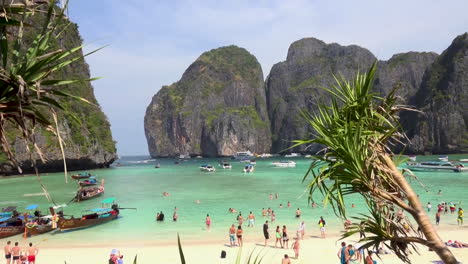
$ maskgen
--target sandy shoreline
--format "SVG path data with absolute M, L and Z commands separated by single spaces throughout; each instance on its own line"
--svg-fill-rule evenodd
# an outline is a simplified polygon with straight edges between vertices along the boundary
M 67 264 L 82 263 L 106 263 L 110 251 L 114 248 L 119 249 L 124 256 L 125 263 L 132 263 L 134 256 L 138 254 L 138 263 L 180 263 L 176 237 L 173 241 L 147 241 L 143 238 L 141 242 L 109 241 L 105 243 L 97 244 L 90 241 L 82 241 L 78 244 L 72 246 L 53 243 L 46 241 L 40 242 L 39 246 L 40 250 L 37 263 L 57 264 L 66 262 Z M 230 248 L 228 239 L 211 240 L 207 241 L 183 240 L 183 234 L 181 234 L 184 253 L 188 263 L 234 263 L 240 247 Z M 317 230 L 309 230 L 301 244 L 301 257 L 297 260 L 293 260 L 293 263 L 339 263 L 336 256 L 339 246 L 339 233 L 334 233 L 325 239 L 319 238 Z M 253 250 L 255 256 L 259 253 L 264 256 L 263 263 L 279 263 L 284 253 L 294 257 L 293 249 L 273 248 L 274 242 L 271 238 L 268 247 L 263 247 L 263 239 L 260 233 L 253 235 L 247 238 L 242 251 L 242 259 L 246 259 Z M 457 240 L 468 242 L 468 226 L 445 228 L 438 231 L 444 241 L 451 240 Z M 420 246 L 420 255 L 414 253 L 411 257 L 412 263 L 432 263 L 438 259 L 436 254 Z M 459 249 L 453 248 L 452 251 L 461 262 L 468 263 L 468 249 Z M 384 255 L 379 263 L 402 263 L 393 255 Z M 228 253 L 225 262 L 220 262 L 220 254 L 223 249 Z M 354 237 L 345 241 L 353 244 L 357 237 Z M 29 241 L 23 240 L 20 244 L 25 245 Z M 41 241 L 39 237 L 32 241 Z

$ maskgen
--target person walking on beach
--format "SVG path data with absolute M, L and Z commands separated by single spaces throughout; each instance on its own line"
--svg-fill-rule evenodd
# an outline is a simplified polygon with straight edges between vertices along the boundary
M 268 219 L 263 226 L 263 232 L 265 239 L 265 243 L 264 245 L 266 248 L 267 244 L 269 238 L 268 221 Z
M 441 214 L 439 210 L 438 213 L 437 211 L 435 218 L 436 216 L 436 225 L 439 225 L 440 221 L 440 218 Z
M 39 253 L 39 249 L 31 243 L 29 243 L 29 248 L 27 250 L 27 256 L 29 264 L 35 264 L 37 254 Z
M 281 264 L 291 264 L 291 261 L 288 255 L 286 254 L 285 254 L 283 259 L 282 260 Z
M 280 231 L 280 226 L 277 226 L 275 234 L 276 239 L 275 243 L 275 247 L 277 247 L 278 240 L 280 242 L 280 246 L 283 247 L 282 238 L 281 229 Z
M 236 233 L 238 242 L 238 244 L 241 248 L 243 245 L 243 237 L 242 239 L 243 232 L 242 227 L 243 226 L 239 225 Z
M 235 242 L 236 230 L 235 226 L 236 225 L 232 224 L 229 230 L 230 245 L 231 247 L 236 246 Z
M 299 226 L 298 231 L 298 238 L 301 237 L 299 238 L 303 239 L 305 235 L 305 223 L 303 220 Z
M 253 215 L 252 210 L 248 216 L 248 227 L 252 227 L 254 226 L 255 218 L 254 213 Z
M 11 241 L 7 241 L 7 243 L 4 247 L 4 255 L 5 253 L 6 264 L 10 264 L 11 262 Z
M 206 225 L 208 232 L 210 229 L 211 223 L 211 219 L 208 213 L 205 220 Z
M 20 264 L 20 255 L 21 249 L 18 245 L 18 242 L 15 242 L 15 246 L 11 249 L 13 264 Z
M 295 253 L 295 259 L 298 259 L 299 258 L 300 246 L 300 240 L 299 238 L 295 238 L 295 242 L 293 243 L 292 247 Z
M 458 225 L 463 225 L 464 210 L 460 207 L 458 211 L 458 216 L 457 221 Z
M 337 254 L 337 255 L 340 260 L 340 264 L 348 264 L 349 252 L 348 250 L 345 242 L 342 242 L 341 245 L 341 247 Z
M 322 238 L 326 238 L 326 234 L 325 231 L 326 233 L 325 227 L 326 223 L 322 216 L 321 216 L 319 221 L 318 223 L 320 228 L 321 236 Z
M 288 243 L 289 239 L 287 232 L 287 229 L 285 225 L 283 225 L 282 234 L 283 240 L 283 244 L 282 248 L 285 248 L 283 247 L 287 248 L 289 247 Z

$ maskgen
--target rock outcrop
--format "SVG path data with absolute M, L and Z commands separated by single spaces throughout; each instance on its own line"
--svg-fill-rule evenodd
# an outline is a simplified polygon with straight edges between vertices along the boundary
M 229 46 L 212 50 L 204 53 L 193 63 L 189 66 L 179 81 L 171 85 L 162 87 L 154 97 L 147 109 L 145 117 L 145 131 L 151 156 L 156 157 L 168 157 L 188 153 L 192 155 L 217 156 L 226 156 L 233 155 L 236 151 L 269 152 L 271 144 L 271 138 L 263 85 L 263 75 L 261 67 L 256 58 L 244 49 L 234 46 Z
M 93 104 L 87 104 L 77 100 L 60 98 L 60 102 L 66 110 L 58 112 L 59 125 L 62 137 L 65 142 L 65 154 L 68 170 L 80 170 L 107 167 L 117 158 L 115 144 L 112 138 L 109 122 L 100 108 L 94 95 L 93 88 L 89 82 L 62 86 L 63 91 L 88 99 Z M 63 161 L 57 138 L 48 131 L 36 131 L 35 139 L 48 162 L 44 163 L 37 159 L 39 172 L 52 172 L 63 171 Z M 26 149 L 25 143 L 16 136 L 17 131 L 10 130 L 6 131 L 8 138 L 14 147 L 14 152 L 21 166 L 24 173 L 34 172 L 31 166 L 29 153 Z M 72 63 L 56 74 L 56 77 L 64 79 L 90 79 L 89 68 L 83 58 Z M 77 25 L 72 23 L 60 37 L 52 40 L 52 46 L 68 49 L 82 45 L 82 40 L 79 34 Z M 0 174 L 17 174 L 17 169 L 7 161 L 5 153 L 0 153 Z M 24 36 L 24 43 L 31 43 L 38 31 L 27 29 Z
M 272 137 L 272 152 L 276 153 L 284 150 L 292 145 L 292 140 L 302 139 L 309 136 L 312 131 L 300 114 L 303 110 L 313 112 L 317 107 L 317 102 L 328 103 L 328 94 L 322 88 L 329 87 L 335 83 L 333 75 L 341 75 L 347 78 L 353 77 L 358 70 L 365 71 L 376 59 L 372 53 L 366 49 L 354 45 L 348 46 L 343 46 L 336 44 L 327 44 L 320 40 L 313 38 L 305 38 L 291 44 L 289 48 L 286 61 L 275 64 L 272 68 L 265 85 L 269 117 L 271 123 Z M 305 151 L 304 146 L 292 150 L 295 151 Z M 306 151 L 316 151 L 310 148 Z
M 455 38 L 451 45 L 437 58 L 424 75 L 421 87 L 411 99 L 410 103 L 423 112 L 422 114 L 414 113 L 409 113 L 403 117 L 405 124 L 407 124 L 408 134 L 411 139 L 412 143 L 408 148 L 415 153 L 459 153 L 468 151 L 468 32 Z

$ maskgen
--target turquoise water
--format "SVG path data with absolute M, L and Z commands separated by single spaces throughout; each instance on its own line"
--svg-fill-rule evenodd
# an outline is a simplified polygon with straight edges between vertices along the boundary
M 106 224 L 87 229 L 70 232 L 45 234 L 34 239 L 68 244 L 104 243 L 110 241 L 151 241 L 155 243 L 174 239 L 178 231 L 185 240 L 217 240 L 224 239 L 230 224 L 237 223 L 236 214 L 228 213 L 228 208 L 235 208 L 246 216 L 252 210 L 257 218 L 255 228 L 246 228 L 246 235 L 253 234 L 260 235 L 262 223 L 266 220 L 261 215 L 261 209 L 271 207 L 276 213 L 276 222 L 272 225 L 283 224 L 290 226 L 290 230 L 295 230 L 300 221 L 294 218 L 296 208 L 301 208 L 308 228 L 314 228 L 320 216 L 324 216 L 328 223 L 329 229 L 339 230 L 343 224 L 334 215 L 331 207 L 326 208 L 320 207 L 313 209 L 307 204 L 306 184 L 302 184 L 302 179 L 310 163 L 310 159 L 300 158 L 293 159 L 297 162 L 296 168 L 276 168 L 269 164 L 278 159 L 258 159 L 255 172 L 248 174 L 241 172 L 245 163 L 232 162 L 233 169 L 224 170 L 217 166 L 217 159 L 191 159 L 176 166 L 173 159 L 161 159 L 156 161 L 147 157 L 127 157 L 118 161 L 121 165 L 106 169 L 90 171 L 106 182 L 104 196 L 79 203 L 72 203 L 63 209 L 66 214 L 80 215 L 85 210 L 100 206 L 100 201 L 107 197 L 117 197 L 120 207 L 134 207 L 138 210 L 121 210 L 121 219 Z M 419 194 L 423 205 L 430 201 L 434 209 L 440 201 L 467 203 L 468 173 L 436 172 L 415 172 L 429 192 L 424 191 L 416 182 L 411 182 Z M 44 196 L 40 195 L 41 189 L 35 176 L 0 178 L 0 207 L 15 205 L 22 209 L 31 203 L 39 204 L 44 214 L 50 204 Z M 66 184 L 62 173 L 42 174 L 42 179 L 56 204 L 65 204 L 73 198 L 77 187 L 73 180 Z M 364 205 L 356 196 L 347 198 L 351 215 L 365 211 Z M 214 173 L 200 172 L 199 165 L 207 163 L 215 165 L 217 169 Z M 209 233 L 205 228 L 205 214 L 210 214 L 213 224 Z M 155 214 L 162 210 L 167 218 L 165 222 L 155 222 Z M 442 217 L 442 223 L 456 224 L 454 216 Z M 178 209 L 179 222 L 172 222 L 172 216 L 175 205 Z M 450 159 L 468 158 L 468 155 L 452 155 Z M 435 157 L 417 157 L 421 160 L 431 160 Z M 163 197 L 162 192 L 170 192 L 170 197 Z M 156 163 L 162 164 L 160 169 L 153 168 Z M 274 193 L 279 193 L 279 199 L 274 199 Z M 320 202 L 322 198 L 317 193 L 316 200 Z M 273 193 L 273 200 L 269 199 L 269 193 Z M 288 200 L 293 205 L 287 209 Z M 436 194 L 440 188 L 443 195 Z M 356 204 L 356 208 L 351 208 L 352 203 Z M 281 210 L 280 204 L 285 205 Z

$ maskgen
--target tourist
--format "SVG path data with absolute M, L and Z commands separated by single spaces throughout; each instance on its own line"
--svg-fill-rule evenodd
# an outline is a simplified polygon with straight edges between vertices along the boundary
M 441 214 L 439 210 L 436 214 L 436 225 L 439 225 L 440 221 L 440 218 Z
M 118 260 L 120 253 L 117 249 L 112 249 L 110 255 L 109 260 L 109 264 L 118 264 Z
M 39 253 L 39 250 L 35 245 L 34 248 L 32 243 L 29 243 L 29 248 L 27 250 L 27 259 L 29 263 L 30 264 L 35 264 L 37 254 Z
M 242 226 L 244 219 L 241 212 L 240 212 L 238 216 L 237 217 L 238 222 L 240 226 Z
M 291 204 L 288 200 L 287 207 L 290 208 L 291 206 Z
M 280 226 L 277 226 L 276 230 L 275 235 L 276 236 L 275 247 L 277 247 L 277 243 L 280 242 L 280 246 L 283 247 L 282 238 L 281 229 L 280 231 Z
M 286 254 L 285 254 L 283 259 L 282 260 L 281 264 L 291 264 L 291 261 L 288 255 Z
M 236 229 L 234 224 L 232 224 L 229 230 L 230 245 L 231 247 L 236 246 L 235 241 Z
M 124 264 L 123 259 L 124 256 L 123 255 L 119 255 L 119 257 L 117 261 L 117 264 Z
M 251 212 L 250 213 L 248 216 L 248 227 L 252 227 L 254 226 L 255 218 L 254 214 Z
M 305 225 L 304 221 L 302 221 L 299 226 L 297 232 L 297 238 L 302 239 L 304 238 L 305 232 Z
M 20 255 L 21 249 L 18 245 L 18 242 L 15 242 L 15 246 L 11 249 L 12 258 L 13 262 L 11 263 L 16 264 L 20 264 Z
M 270 215 L 271 217 L 272 211 L 272 209 L 269 207 L 267 211 L 269 217 Z
M 372 256 L 373 252 L 372 251 L 368 251 L 368 257 L 367 255 L 365 264 L 376 264 L 377 262 L 373 260 Z
M 354 247 L 356 251 L 355 254 L 356 256 L 356 260 L 359 264 L 361 262 L 364 252 L 364 248 L 363 250 L 362 245 L 363 244 L 358 243 L 354 244 Z
M 273 194 L 271 192 L 269 195 L 269 199 L 272 200 L 273 200 Z
M 447 202 L 446 204 L 445 202 L 444 209 L 444 214 L 447 214 L 449 209 L 448 206 Z
M 450 204 L 450 208 L 449 206 L 451 214 L 453 214 L 455 212 L 456 208 L 455 204 L 451 203 Z
M 287 229 L 285 225 L 283 225 L 282 233 L 283 241 L 283 246 L 281 247 L 285 248 L 283 247 L 287 248 L 289 247 L 288 244 L 289 238 L 287 233 Z
M 300 218 L 301 216 L 301 210 L 298 208 L 297 207 L 296 214 L 296 218 Z
M 276 215 L 274 211 L 272 211 L 271 216 L 271 222 L 273 223 L 275 221 L 276 217 Z
M 241 248 L 243 245 L 242 235 L 243 233 L 242 226 L 240 225 L 239 224 L 237 231 L 236 235 L 237 235 L 238 244 Z
M 427 204 L 427 211 L 430 212 L 432 207 L 431 203 L 429 201 Z
M 196 200 L 195 202 L 196 204 L 200 204 L 200 200 Z
M 264 245 L 266 248 L 267 244 L 269 237 L 268 223 L 268 219 L 263 226 L 263 232 L 265 239 L 265 243 Z
M 262 208 L 262 216 L 265 217 L 267 216 L 267 210 L 264 208 Z
M 175 213 L 178 209 L 175 205 L 174 210 Z
M 176 211 L 174 211 L 173 216 L 173 221 L 177 221 L 178 217 L 178 215 Z
M 7 243 L 4 247 L 4 255 L 5 253 L 6 264 L 10 264 L 11 262 L 11 241 L 7 241 Z
M 317 206 L 317 205 L 314 201 L 312 204 L 312 208 L 316 208 Z
M 352 261 L 357 259 L 356 249 L 350 244 L 349 244 L 347 248 L 348 252 L 348 256 L 347 263 L 351 263 Z
M 278 193 L 275 194 L 275 199 L 278 199 L 279 197 Z
M 341 247 L 338 252 L 337 255 L 340 260 L 340 264 L 346 264 L 348 263 L 349 253 L 347 249 L 346 244 L 347 243 L 343 242 L 341 243 Z
M 325 227 L 326 223 L 322 216 L 321 216 L 319 221 L 318 223 L 320 228 L 321 236 L 322 238 L 326 238 L 326 232 L 325 234 L 326 230 Z
M 441 195 L 442 194 L 442 190 L 439 190 L 438 193 L 438 195 Z
M 283 208 L 283 205 L 281 204 L 280 203 L 279 208 Z
M 210 229 L 211 223 L 211 219 L 208 213 L 205 220 L 206 225 L 208 232 Z
M 231 211 L 231 213 L 236 213 L 238 211 L 234 208 L 232 208 Z
M 156 219 L 156 221 L 164 221 L 164 214 L 161 210 L 161 212 L 157 214 Z
M 458 225 L 463 225 L 463 221 L 464 213 L 463 209 L 460 207 L 458 211 L 458 216 L 457 221 Z
M 292 247 L 295 253 L 295 259 L 298 259 L 299 258 L 300 246 L 300 240 L 299 238 L 295 238 L 295 242 L 293 243 Z

